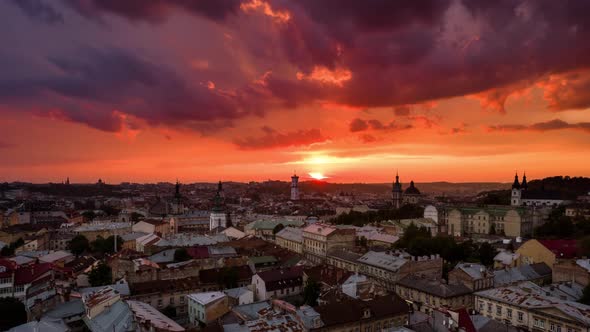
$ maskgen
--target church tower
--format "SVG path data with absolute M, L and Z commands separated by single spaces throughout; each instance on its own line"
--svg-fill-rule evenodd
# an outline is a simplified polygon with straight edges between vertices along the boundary
M 211 211 L 210 216 L 210 225 L 209 229 L 212 230 L 216 229 L 220 227 L 225 229 L 227 228 L 229 217 L 225 210 L 222 187 L 222 183 L 223 182 L 219 181 L 218 188 L 217 192 L 214 198 L 214 205 Z
M 294 201 L 299 200 L 300 198 L 300 196 L 298 188 L 298 182 L 299 178 L 294 172 L 294 175 L 290 178 L 292 179 L 291 186 L 291 192 L 290 199 Z
M 400 182 L 399 181 L 399 176 L 396 171 L 396 180 L 394 184 L 393 182 L 392 195 L 392 200 L 393 206 L 395 209 L 399 209 L 402 205 L 402 186 Z
M 514 181 L 512 185 L 511 198 L 511 205 L 514 206 L 519 206 L 523 203 L 521 203 L 522 192 L 523 188 L 519 182 L 518 175 L 516 172 L 515 176 Z M 526 187 L 526 175 L 523 179 L 523 183 Z
M 175 192 L 173 200 L 171 206 L 171 214 L 177 215 L 185 213 L 184 212 L 184 206 L 181 194 L 180 193 L 180 184 L 178 180 L 177 179 L 175 186 Z

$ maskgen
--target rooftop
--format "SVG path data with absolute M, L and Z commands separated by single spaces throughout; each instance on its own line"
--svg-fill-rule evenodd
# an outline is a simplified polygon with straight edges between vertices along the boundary
M 415 289 L 442 298 L 447 298 L 465 295 L 472 293 L 471 289 L 461 283 L 447 283 L 441 280 L 422 277 L 414 275 L 409 275 L 398 281 L 398 284 L 408 288 Z
M 185 329 L 179 325 L 174 321 L 163 314 L 150 305 L 144 302 L 128 300 L 127 303 L 129 307 L 133 313 L 138 323 L 147 323 L 147 325 L 153 326 L 156 330 L 161 331 L 184 331 Z
M 358 259 L 358 262 L 370 265 L 387 270 L 392 271 L 396 271 L 407 262 L 411 260 L 411 256 L 404 252 L 382 252 L 370 251 Z
M 284 238 L 284 239 L 292 241 L 301 243 L 303 241 L 302 230 L 301 228 L 290 227 L 286 227 L 280 231 L 276 234 L 276 237 Z

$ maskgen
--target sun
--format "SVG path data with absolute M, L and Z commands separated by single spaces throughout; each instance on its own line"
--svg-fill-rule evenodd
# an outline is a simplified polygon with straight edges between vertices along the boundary
M 318 180 L 322 180 L 328 178 L 322 174 L 323 173 L 317 172 L 311 172 L 307 174 L 309 174 L 311 178 Z

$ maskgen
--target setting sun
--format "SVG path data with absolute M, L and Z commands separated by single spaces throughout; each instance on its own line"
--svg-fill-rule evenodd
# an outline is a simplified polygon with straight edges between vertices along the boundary
M 309 174 L 311 178 L 318 180 L 322 180 L 328 178 L 322 174 L 323 173 L 315 172 L 311 172 L 307 174 Z

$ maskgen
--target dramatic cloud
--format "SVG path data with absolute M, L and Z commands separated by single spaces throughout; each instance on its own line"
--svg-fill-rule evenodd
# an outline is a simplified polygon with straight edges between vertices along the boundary
M 44 0 L 10 0 L 10 2 L 19 7 L 25 14 L 31 18 L 47 24 L 63 23 L 64 21 L 63 15 L 59 12 L 53 7 Z
M 359 118 L 356 118 L 352 120 L 349 126 L 349 128 L 351 132 L 357 132 L 367 130 L 369 127 L 367 123 L 368 122 L 364 120 Z
M 397 123 L 393 121 L 387 124 L 384 124 L 380 121 L 376 119 L 362 120 L 364 119 L 356 118 L 350 123 L 349 128 L 351 132 L 359 132 L 367 130 L 383 131 L 390 130 L 404 130 L 413 128 L 412 124 L 408 124 L 402 125 Z
M 38 78 L 0 78 L 0 101 L 10 101 L 17 97 L 21 99 L 36 98 L 49 100 L 51 105 L 46 111 L 52 113 L 55 117 L 83 123 L 100 130 L 115 131 L 121 127 L 120 117 L 112 114 L 130 114 L 152 125 L 164 124 L 200 129 L 199 122 L 220 120 L 224 121 L 231 120 L 259 112 L 261 99 L 265 92 L 260 82 L 229 92 L 217 89 L 211 84 L 202 85 L 189 83 L 173 71 L 169 69 L 119 49 L 101 50 L 86 48 L 74 57 L 50 57 L 46 60 L 57 70 Z
M 134 21 L 146 21 L 152 23 L 158 23 L 162 22 L 175 10 L 182 10 L 195 15 L 205 17 L 217 21 L 223 21 L 229 15 L 237 12 L 240 6 L 240 0 L 217 0 L 213 1 L 193 0 L 127 0 L 123 1 L 115 0 L 62 0 L 86 17 L 97 17 L 104 13 L 109 13 L 121 16 Z
M 320 143 L 329 140 L 329 138 L 322 135 L 319 129 L 300 130 L 292 132 L 283 133 L 279 132 L 274 129 L 267 126 L 260 128 L 265 134 L 259 137 L 250 137 L 234 140 L 234 144 L 238 146 L 241 149 L 247 150 L 268 149 L 283 147 L 292 147 L 307 146 L 316 143 Z
M 547 131 L 569 129 L 580 130 L 585 132 L 590 133 L 590 122 L 569 123 L 559 119 L 555 119 L 550 121 L 545 122 L 541 122 L 530 125 L 512 124 L 504 125 L 488 126 L 486 129 L 491 132 L 498 131 L 510 132 L 511 131 L 534 131 L 543 132 Z
M 560 111 L 574 109 L 585 109 L 590 107 L 590 71 L 585 71 L 581 72 L 576 72 L 559 75 L 553 75 L 545 82 L 540 84 L 544 89 L 544 97 L 549 103 L 549 108 L 554 111 Z

